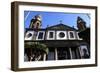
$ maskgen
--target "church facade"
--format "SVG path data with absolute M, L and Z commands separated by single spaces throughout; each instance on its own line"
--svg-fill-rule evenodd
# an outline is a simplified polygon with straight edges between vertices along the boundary
M 90 33 L 86 31 L 91 29 L 86 27 L 86 23 L 82 18 L 78 17 L 77 18 L 77 27 L 78 29 L 73 28 L 75 27 L 71 27 L 65 24 L 61 23 L 57 24 L 53 26 L 48 26 L 47 28 L 43 29 L 41 27 L 42 24 L 40 23 L 42 22 L 41 17 L 40 15 L 36 15 L 31 21 L 29 28 L 26 28 L 25 35 L 25 40 L 24 38 L 25 44 L 24 43 L 25 47 L 25 54 L 24 52 L 25 57 L 25 61 L 41 61 L 58 60 L 63 60 L 80 59 L 89 59 L 90 57 L 90 47 L 89 40 L 87 41 L 82 37 L 86 35 L 83 34 L 84 31 L 86 34 L 90 34 Z M 90 39 L 90 37 L 85 37 L 88 39 Z M 82 36 L 80 38 L 80 35 L 84 35 Z M 26 46 L 28 43 L 28 47 Z M 38 47 L 39 46 L 41 47 Z

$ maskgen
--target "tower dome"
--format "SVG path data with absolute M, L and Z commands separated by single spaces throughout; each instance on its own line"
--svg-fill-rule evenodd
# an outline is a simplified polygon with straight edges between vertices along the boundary
M 32 18 L 34 19 L 31 19 L 30 26 L 29 28 L 39 29 L 40 28 L 42 24 L 41 25 L 42 18 L 40 14 L 37 15 Z

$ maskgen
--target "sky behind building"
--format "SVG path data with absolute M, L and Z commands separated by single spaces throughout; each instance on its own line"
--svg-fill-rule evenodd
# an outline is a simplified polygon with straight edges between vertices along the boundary
M 41 28 L 46 28 L 47 26 L 51 26 L 56 25 L 60 23 L 67 25 L 71 27 L 77 28 L 77 17 L 79 16 L 86 22 L 86 26 L 89 27 L 90 25 L 90 14 L 76 13 L 70 13 L 56 12 L 47 12 L 33 11 L 24 11 L 24 22 L 25 28 L 29 28 L 30 22 L 33 17 L 38 14 L 40 14 L 42 17 L 42 24 Z

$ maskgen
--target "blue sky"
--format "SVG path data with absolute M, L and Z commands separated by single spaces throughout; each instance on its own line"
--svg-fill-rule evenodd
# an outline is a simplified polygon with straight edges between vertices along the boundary
M 89 27 L 90 25 L 90 14 L 76 13 L 70 13 L 56 12 L 47 12 L 33 11 L 24 11 L 24 22 L 25 28 L 29 28 L 30 22 L 33 17 L 38 14 L 40 14 L 42 17 L 42 24 L 41 28 L 45 28 L 48 26 L 46 25 L 51 26 L 56 25 L 60 23 L 61 20 L 63 22 L 61 23 L 72 27 L 74 26 L 76 29 L 77 27 L 76 28 L 77 24 L 77 17 L 79 16 L 86 22 L 86 26 Z

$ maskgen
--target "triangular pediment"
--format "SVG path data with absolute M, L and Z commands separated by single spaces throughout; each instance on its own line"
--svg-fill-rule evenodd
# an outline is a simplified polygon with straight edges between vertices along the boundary
M 74 30 L 75 32 L 76 29 L 67 25 L 62 24 L 58 24 L 56 25 L 45 28 L 47 29 L 60 30 Z

